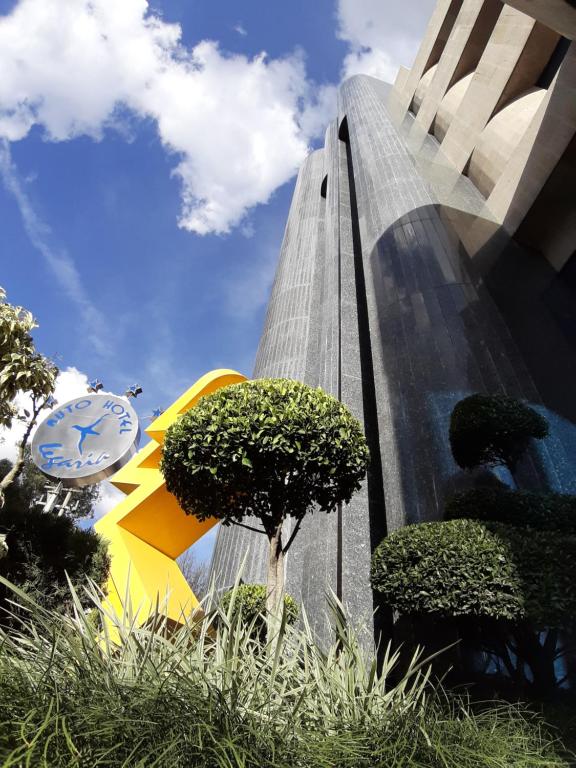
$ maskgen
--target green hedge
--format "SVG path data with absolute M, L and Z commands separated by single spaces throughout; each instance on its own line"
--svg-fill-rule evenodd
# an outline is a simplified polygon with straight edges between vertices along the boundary
M 516 492 L 499 488 L 475 488 L 455 495 L 446 505 L 445 516 L 448 520 L 465 518 L 478 520 L 499 522 L 518 527 L 530 527 L 535 529 L 562 532 L 568 534 L 576 535 L 576 496 L 552 493 L 539 493 L 523 491 Z
M 254 620 L 258 623 L 264 625 L 266 610 L 266 586 L 261 584 L 242 584 L 236 588 L 235 592 L 231 590 L 227 592 L 221 597 L 220 604 L 221 608 L 224 612 L 228 611 L 233 596 L 235 593 L 235 609 L 241 612 L 243 621 L 248 624 Z M 284 599 L 284 606 L 287 616 L 287 621 L 291 624 L 295 622 L 299 613 L 298 605 L 292 596 L 285 594 Z
M 532 438 L 541 439 L 548 435 L 548 422 L 533 409 L 517 399 L 503 395 L 474 394 L 457 403 L 452 412 L 449 433 L 450 443 L 454 459 L 459 466 L 465 469 L 471 469 L 483 464 L 494 465 L 504 465 L 513 470 L 517 462 L 528 446 Z
M 531 531 L 529 535 L 513 526 L 463 519 L 414 525 L 398 530 L 382 541 L 372 557 L 371 584 L 389 605 L 403 614 L 428 613 L 449 616 L 471 615 L 514 620 L 527 618 L 542 626 L 560 626 L 573 624 L 576 613 L 576 590 L 572 587 L 576 570 L 576 537 L 553 532 Z

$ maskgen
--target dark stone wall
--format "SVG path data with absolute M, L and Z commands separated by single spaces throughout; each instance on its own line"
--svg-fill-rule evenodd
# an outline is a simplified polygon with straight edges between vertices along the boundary
M 441 517 L 446 496 L 472 481 L 452 461 L 448 441 L 449 416 L 456 401 L 474 392 L 505 393 L 528 400 L 550 418 L 553 434 L 526 459 L 517 478 L 522 486 L 573 490 L 576 475 L 573 383 L 576 377 L 574 338 L 566 340 L 558 308 L 570 303 L 533 254 L 528 256 L 486 217 L 483 198 L 468 179 L 445 167 L 435 139 L 425 135 L 416 150 L 389 105 L 387 85 L 360 75 L 341 85 L 338 120 L 327 129 L 324 151 L 312 153 L 299 173 L 253 376 L 292 377 L 320 387 L 340 398 L 363 423 L 373 458 L 367 481 L 351 504 L 330 515 L 316 513 L 307 517 L 287 559 L 287 588 L 304 607 L 319 636 L 328 637 L 324 590 L 334 590 L 372 635 L 374 601 L 369 585 L 370 554 L 385 533 L 407 524 Z M 266 581 L 266 539 L 239 528 L 220 529 L 212 569 L 219 586 L 230 586 L 247 552 L 244 581 Z M 471 247 L 474 232 L 480 245 Z

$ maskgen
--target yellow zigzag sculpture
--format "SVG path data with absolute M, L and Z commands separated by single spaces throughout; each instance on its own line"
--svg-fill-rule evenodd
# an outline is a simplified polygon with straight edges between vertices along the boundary
M 111 478 L 111 482 L 128 496 L 95 524 L 94 529 L 109 542 L 108 552 L 111 558 L 110 574 L 107 589 L 107 602 L 116 615 L 120 617 L 128 599 L 135 615 L 137 625 L 143 625 L 159 603 L 164 615 L 177 622 L 198 607 L 198 601 L 174 560 L 216 524 L 216 518 L 200 522 L 182 511 L 173 495 L 166 490 L 163 477 L 159 469 L 162 443 L 166 429 L 183 413 L 195 405 L 201 397 L 225 386 L 245 381 L 246 377 L 232 370 L 220 369 L 206 374 L 145 429 L 151 441 Z

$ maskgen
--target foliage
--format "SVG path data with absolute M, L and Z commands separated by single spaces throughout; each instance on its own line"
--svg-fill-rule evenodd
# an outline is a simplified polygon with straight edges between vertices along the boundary
M 71 766 L 189 768 L 352 768 L 457 766 L 463 768 L 567 768 L 568 763 L 537 720 L 525 716 L 518 708 L 502 705 L 475 713 L 462 701 L 451 702 L 428 685 L 425 670 L 417 659 L 407 660 L 401 672 L 398 653 L 387 652 L 380 667 L 364 654 L 351 628 L 339 622 L 337 642 L 325 651 L 318 647 L 305 620 L 303 629 L 283 625 L 275 656 L 264 652 L 238 617 L 217 609 L 202 620 L 171 632 L 157 619 L 150 628 L 136 628 L 130 610 L 116 621 L 121 644 L 113 646 L 102 622 L 102 611 L 95 596 L 93 618 L 86 617 L 76 596 L 76 615 L 64 617 L 41 609 L 20 593 L 29 615 L 18 630 L 0 637 L 0 762 L 6 768 L 27 765 L 37 768 L 62 768 Z
M 246 519 L 260 524 L 261 528 L 248 527 L 267 536 L 269 543 L 267 594 L 267 619 L 272 636 L 281 611 L 284 588 L 283 558 L 295 537 L 303 517 L 314 509 L 331 513 L 340 503 L 347 502 L 359 487 L 367 469 L 369 453 L 360 424 L 337 398 L 302 383 L 286 379 L 262 379 L 228 386 L 202 398 L 196 406 L 181 416 L 166 432 L 161 464 L 168 491 L 174 494 L 183 510 L 201 520 L 216 516 L 225 526 L 233 523 L 246 526 Z M 296 520 L 287 543 L 282 543 L 282 526 L 287 516 Z
M 21 307 L 8 304 L 4 290 L 0 286 L 0 426 L 11 428 L 14 417 L 24 422 L 26 426 L 18 447 L 17 457 L 11 469 L 0 481 L 0 509 L 3 505 L 6 489 L 13 483 L 20 473 L 24 464 L 27 444 L 34 426 L 42 409 L 48 405 L 48 400 L 54 388 L 58 370 L 51 361 L 36 352 L 30 332 L 37 325 L 31 313 Z M 19 413 L 14 401 L 19 393 L 27 393 L 31 399 L 30 411 L 24 409 Z M 0 558 L 5 555 L 7 546 L 5 538 L 0 533 Z
M 287 379 L 249 381 L 223 388 L 201 399 L 197 405 L 179 418 L 166 432 L 161 466 L 168 490 L 175 495 L 184 511 L 203 520 L 214 516 L 226 523 L 241 521 L 247 516 L 256 516 L 266 527 L 289 515 L 299 520 L 316 505 L 321 511 L 332 512 L 340 502 L 347 502 L 358 488 L 367 468 L 368 452 L 360 424 L 338 400 L 318 389 Z
M 486 521 L 495 521 L 518 527 L 526 527 L 542 530 L 554 531 L 576 536 L 576 496 L 549 492 L 536 492 L 520 491 L 514 492 L 504 488 L 475 488 L 455 495 L 447 504 L 445 512 L 446 519 L 458 519 L 465 518 Z
M 67 577 L 74 582 L 84 581 L 87 576 L 100 585 L 104 584 L 107 577 L 109 562 L 106 545 L 93 530 L 83 530 L 77 527 L 71 518 L 50 513 L 43 513 L 39 507 L 32 505 L 34 486 L 26 472 L 7 489 L 5 502 L 0 519 L 0 532 L 6 535 L 8 552 L 0 562 L 0 574 L 36 597 L 41 604 L 61 609 L 65 607 L 69 596 Z M 0 461 L 0 477 L 10 468 L 10 462 Z M 0 605 L 4 604 L 6 597 L 4 589 L 0 585 Z
M 576 497 L 550 493 L 517 492 L 495 487 L 471 489 L 450 499 L 444 514 L 448 521 L 409 526 L 392 534 L 377 547 L 372 560 L 372 585 L 387 603 L 410 619 L 419 641 L 433 646 L 439 623 L 459 643 L 452 674 L 460 682 L 470 682 L 477 674 L 482 659 L 521 690 L 545 697 L 553 695 L 558 685 L 559 658 L 566 653 L 575 627 L 576 596 L 571 584 L 576 558 Z M 505 465 L 512 473 L 532 439 L 548 435 L 548 422 L 533 409 L 512 397 L 477 394 L 460 401 L 453 410 L 450 427 L 450 442 L 454 458 L 461 468 L 471 469 L 480 465 Z
M 576 567 L 576 537 L 566 537 L 555 532 L 533 531 L 527 537 L 523 531 L 511 526 L 464 519 L 413 525 L 396 531 L 382 541 L 375 551 L 372 560 L 371 583 L 389 605 L 404 614 L 429 613 L 447 616 L 478 616 L 512 620 L 529 619 L 541 627 L 569 625 L 576 613 L 576 594 L 573 588 L 573 577 Z
M 266 605 L 266 587 L 261 584 L 243 584 L 225 593 L 221 599 L 221 606 L 223 611 L 227 612 L 234 599 L 234 607 L 241 615 L 242 620 L 246 625 L 254 623 L 262 627 L 265 623 Z M 292 596 L 284 594 L 284 607 L 287 622 L 292 625 L 298 617 L 299 611 L 298 605 Z
M 532 438 L 541 439 L 548 435 L 548 422 L 533 409 L 516 399 L 505 395 L 494 395 L 476 394 L 459 401 L 454 408 L 451 417 L 449 436 L 453 456 L 457 464 L 464 469 L 471 469 L 483 464 L 495 466 L 503 465 L 514 471 L 517 463 L 527 448 Z
M 43 400 L 51 394 L 54 388 L 57 369 L 48 359 L 36 352 L 33 339 L 30 333 L 37 325 L 31 313 L 22 307 L 10 305 L 6 300 L 5 290 L 0 289 L 0 426 L 10 427 L 17 412 L 13 402 L 18 393 L 25 392 L 38 400 Z

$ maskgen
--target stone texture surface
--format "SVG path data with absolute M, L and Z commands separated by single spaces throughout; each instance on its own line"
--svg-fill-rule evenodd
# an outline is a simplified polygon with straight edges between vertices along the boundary
M 538 232 L 538 223 L 549 230 L 547 237 L 537 236 L 536 241 L 541 252 L 556 269 L 561 269 L 574 252 L 576 245 L 576 226 L 571 224 L 571 211 L 562 203 L 562 216 L 557 215 L 558 206 L 549 193 L 539 202 L 539 196 L 559 163 L 563 163 L 565 176 L 574 166 L 567 149 L 576 131 L 574 114 L 576 76 L 574 70 L 574 28 L 576 9 L 564 0 L 511 0 L 502 4 L 497 0 L 463 0 L 460 7 L 438 3 L 412 70 L 400 74 L 394 89 L 399 111 L 404 114 L 409 106 L 416 117 L 409 128 L 415 136 L 407 138 L 412 152 L 417 140 L 424 144 L 423 133 L 432 132 L 440 142 L 443 157 L 458 171 L 469 175 L 482 193 L 488 198 L 489 215 L 513 235 L 527 218 L 531 223 L 523 231 Z M 552 215 L 557 226 L 551 229 L 548 225 Z M 549 199 L 552 205 L 546 209 L 544 202 Z
M 554 42 L 556 33 L 542 35 L 533 19 L 505 5 L 468 87 L 447 110 L 442 145 L 407 109 L 422 78 L 449 47 L 460 2 L 440 0 L 412 72 L 400 75 L 395 91 L 372 77 L 356 76 L 340 87 L 338 119 L 327 128 L 324 150 L 312 153 L 299 173 L 253 376 L 288 376 L 319 386 L 344 401 L 363 424 L 373 457 L 366 483 L 350 505 L 330 515 L 315 513 L 308 516 L 287 558 L 287 589 L 303 604 L 318 635 L 327 639 L 330 629 L 325 617 L 325 589 L 338 593 L 371 635 L 373 599 L 368 581 L 370 554 L 383 535 L 406 524 L 439 518 L 447 495 L 472 481 L 452 461 L 447 438 L 450 411 L 458 400 L 474 392 L 502 392 L 525 399 L 549 416 L 552 436 L 531 451 L 516 478 L 522 486 L 576 492 L 576 402 L 572 391 L 576 373 L 576 279 L 560 276 L 535 252 L 523 250 L 510 236 L 534 202 L 556 163 L 564 157 L 560 178 L 568 178 L 576 123 L 576 55 L 573 44 L 507 157 L 500 157 L 501 172 L 487 201 L 469 178 L 461 173 L 505 91 L 523 81 L 516 69 L 530 40 Z M 220 529 L 212 568 L 219 587 L 230 586 L 247 552 L 244 581 L 266 581 L 266 540 L 244 529 Z M 458 71 L 458 61 L 437 95 L 438 106 Z M 530 52 L 531 79 L 540 66 Z M 465 0 L 462 10 L 481 9 L 471 0 Z M 511 228 L 501 225 L 513 213 Z
M 481 296 L 459 251 L 459 242 L 451 239 L 437 210 L 438 198 L 429 184 L 422 178 L 404 141 L 391 121 L 384 101 L 380 98 L 375 80 L 356 76 L 341 86 L 342 108 L 348 118 L 366 284 L 370 337 L 374 360 L 377 409 L 388 529 L 438 516 L 446 496 L 460 480 L 451 458 L 446 438 L 450 411 L 457 400 L 474 391 L 503 391 L 538 401 L 538 396 L 518 352 L 489 297 Z
M 489 196 L 528 129 L 535 115 L 546 96 L 546 89 L 534 87 L 515 99 L 496 114 L 482 131 L 470 159 L 467 174 L 485 198 Z
M 284 237 L 278 266 L 255 364 L 254 378 L 287 377 L 315 383 L 318 377 L 318 338 L 320 315 L 318 300 L 318 285 L 324 273 L 324 214 L 326 202 L 320 193 L 325 166 L 324 151 L 319 150 L 309 155 L 299 173 Z M 265 582 L 267 566 L 267 541 L 264 535 L 259 536 L 239 527 L 220 527 L 212 563 L 212 575 L 219 587 L 227 587 L 233 583 L 243 562 L 242 577 L 245 582 Z M 309 579 L 314 569 L 305 566 L 306 554 L 301 554 L 299 566 L 289 572 L 304 574 Z M 319 559 L 322 568 L 334 571 L 328 564 L 333 547 L 326 546 L 326 550 Z M 288 589 L 298 595 L 309 590 L 306 585 L 294 585 L 290 579 L 287 585 Z M 308 534 L 303 529 L 299 536 L 305 540 Z M 290 534 L 289 525 L 284 536 Z
M 566 0 L 505 0 L 506 3 L 525 13 L 530 15 L 548 27 L 555 30 L 564 36 L 572 40 L 576 39 L 576 9 L 573 4 Z
M 470 84 L 472 80 L 474 73 L 470 72 L 452 85 L 445 95 L 438 109 L 434 122 L 434 134 L 440 143 L 446 134 L 453 119 L 460 106 Z
M 548 89 L 545 97 L 488 199 L 489 208 L 510 233 L 514 233 L 536 200 L 548 178 L 565 152 L 576 132 L 576 42 L 572 42 L 554 80 Z M 564 255 L 564 260 L 571 255 L 569 251 Z M 576 205 L 573 213 L 576 219 Z M 555 261 L 552 254 L 550 260 Z

